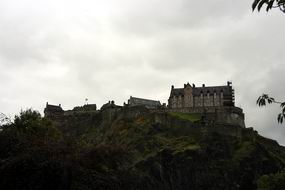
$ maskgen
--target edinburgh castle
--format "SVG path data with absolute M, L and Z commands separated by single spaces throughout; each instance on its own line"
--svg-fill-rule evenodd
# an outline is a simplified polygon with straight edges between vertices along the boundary
M 152 100 L 134 97 L 131 96 L 127 103 L 122 106 L 116 105 L 114 101 L 110 101 L 103 105 L 98 111 L 96 104 L 87 104 L 83 106 L 76 106 L 73 110 L 63 111 L 60 104 L 59 106 L 47 104 L 44 112 L 46 117 L 57 121 L 68 115 L 77 113 L 90 112 L 94 113 L 106 110 L 121 110 L 138 107 L 144 107 L 153 112 L 176 113 L 198 114 L 208 123 L 220 123 L 237 125 L 243 127 L 245 126 L 244 121 L 244 115 L 242 109 L 235 106 L 234 90 L 233 90 L 231 82 L 227 82 L 227 85 L 219 86 L 205 86 L 204 84 L 200 87 L 196 87 L 195 84 L 190 85 L 189 83 L 185 84 L 183 88 L 175 88 L 172 84 L 168 104 L 162 104 L 157 100 Z

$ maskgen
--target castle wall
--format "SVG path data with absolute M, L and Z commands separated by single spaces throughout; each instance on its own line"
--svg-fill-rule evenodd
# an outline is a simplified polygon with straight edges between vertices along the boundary
M 189 83 L 185 84 L 184 83 L 184 88 L 175 88 L 172 84 L 170 95 L 168 102 L 169 102 L 168 107 L 171 108 L 194 107 L 208 107 L 215 106 L 213 107 L 226 106 L 234 106 L 234 90 L 233 90 L 230 82 L 228 82 L 227 86 L 213 86 L 207 87 L 203 84 L 202 87 L 195 87 L 194 83 L 192 87 Z
M 176 108 L 167 109 L 166 112 L 174 112 L 191 113 L 195 113 L 200 114 L 204 116 L 208 122 L 213 122 L 217 124 L 226 124 L 235 125 L 243 127 L 245 127 L 244 118 L 244 114 L 241 108 L 235 107 L 223 107 L 205 106 L 207 107 L 202 107 Z
M 174 96 L 170 98 L 169 99 L 169 106 L 170 108 L 197 107 L 216 107 L 223 106 L 224 99 L 222 93 L 218 95 L 215 93 L 216 94 L 212 94 L 206 93 L 208 94 L 200 94 L 200 96 L 193 96 L 192 94 L 188 94 L 183 96 Z
M 175 108 L 179 108 L 179 105 L 182 103 L 178 102 L 179 100 L 179 98 L 175 96 L 169 100 L 169 105 L 171 105 L 171 107 Z
M 202 113 L 207 112 L 207 113 L 224 112 L 231 112 L 239 114 L 243 113 L 242 109 L 237 107 L 222 107 L 210 106 L 206 106 L 204 107 L 200 107 L 178 108 L 170 108 L 166 110 L 170 110 L 168 111 L 173 112 L 192 113 Z
M 213 98 L 213 102 L 214 106 L 221 106 L 221 100 L 222 102 L 221 96 L 219 96 L 215 93 L 214 92 Z
M 204 106 L 213 106 L 213 96 L 209 96 L 211 95 L 208 93 L 204 95 Z
M 201 96 L 198 96 L 194 97 L 194 107 L 203 107 L 204 98 L 201 94 Z
M 182 107 L 193 107 L 193 94 L 192 87 L 189 85 L 185 85 L 184 88 L 184 95 L 182 96 L 182 100 L 183 104 Z
M 182 100 L 181 96 L 178 96 L 177 99 L 176 106 L 177 108 L 182 107 Z

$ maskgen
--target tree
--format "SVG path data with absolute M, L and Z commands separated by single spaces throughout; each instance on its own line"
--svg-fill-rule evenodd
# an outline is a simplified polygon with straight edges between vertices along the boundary
M 264 94 L 260 96 L 257 100 L 256 104 L 261 107 L 264 106 L 266 106 L 267 102 L 269 104 L 276 103 L 274 104 L 279 104 L 281 108 L 281 113 L 279 113 L 277 119 L 278 123 L 283 123 L 283 121 L 285 118 L 285 102 L 276 101 L 275 99 L 271 97 L 268 94 Z
M 285 0 L 254 0 L 254 1 L 252 5 L 252 9 L 253 11 L 257 9 L 259 12 L 264 5 L 266 6 L 266 11 L 268 11 L 272 9 L 273 8 L 278 8 L 283 12 L 285 13 Z
M 3 126 L 8 124 L 11 124 L 11 122 L 10 118 L 9 118 L 4 114 L 0 112 L 0 129 L 2 125 Z
M 284 189 L 285 187 L 285 170 L 282 171 L 274 174 L 269 174 L 259 177 L 258 182 L 257 180 L 258 189 L 264 189 L 277 190 Z
M 10 123 L 2 126 L 0 132 L 0 189 L 5 189 L 14 190 L 19 189 L 24 190 L 39 189 L 46 190 L 44 189 L 64 190 L 65 170 L 64 152 L 69 151 L 62 142 L 60 131 L 52 125 L 52 123 L 45 118 L 41 117 L 40 112 L 29 109 L 20 112 L 20 114 L 15 116 L 14 120 Z

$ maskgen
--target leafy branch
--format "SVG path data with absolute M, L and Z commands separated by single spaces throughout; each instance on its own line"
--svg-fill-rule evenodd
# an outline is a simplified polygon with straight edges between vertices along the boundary
M 283 12 L 285 13 L 285 0 L 254 0 L 253 4 L 252 5 L 252 9 L 253 11 L 257 9 L 259 12 L 264 5 L 266 6 L 266 10 L 267 12 L 273 8 L 278 8 Z
M 259 107 L 266 106 L 267 102 L 269 104 L 275 103 L 280 105 L 281 109 L 281 113 L 279 113 L 277 119 L 278 123 L 283 123 L 283 121 L 285 118 L 285 102 L 276 101 L 273 97 L 271 97 L 267 94 L 263 94 L 257 99 L 256 103 Z

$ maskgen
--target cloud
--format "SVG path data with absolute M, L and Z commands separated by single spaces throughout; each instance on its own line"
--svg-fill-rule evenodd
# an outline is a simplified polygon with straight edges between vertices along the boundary
M 99 107 L 106 102 L 113 99 L 119 104 L 125 103 L 130 95 L 154 99 L 167 102 L 171 84 L 182 87 L 185 82 L 210 85 L 223 85 L 228 80 L 232 80 L 236 93 L 236 105 L 242 107 L 246 115 L 246 122 L 248 126 L 252 126 L 263 135 L 277 140 L 285 145 L 283 128 L 277 124 L 276 117 L 280 108 L 271 106 L 262 110 L 255 105 L 256 98 L 263 93 L 269 93 L 280 100 L 284 100 L 285 91 L 282 87 L 282 78 L 284 71 L 284 57 L 282 39 L 285 29 L 282 24 L 284 17 L 279 11 L 272 11 L 268 13 L 251 13 L 251 1 L 243 0 L 239 1 L 213 0 L 206 3 L 202 1 L 184 0 L 151 0 L 147 1 L 131 0 L 108 0 L 104 1 L 92 0 L 62 0 L 38 1 L 32 0 L 22 1 L 0 1 L 0 102 L 1 112 L 9 114 L 16 114 L 21 109 L 32 107 L 42 111 L 46 101 L 56 104 L 61 103 L 65 109 L 71 109 L 75 106 L 83 104 L 86 97 L 90 103 L 97 103 Z

